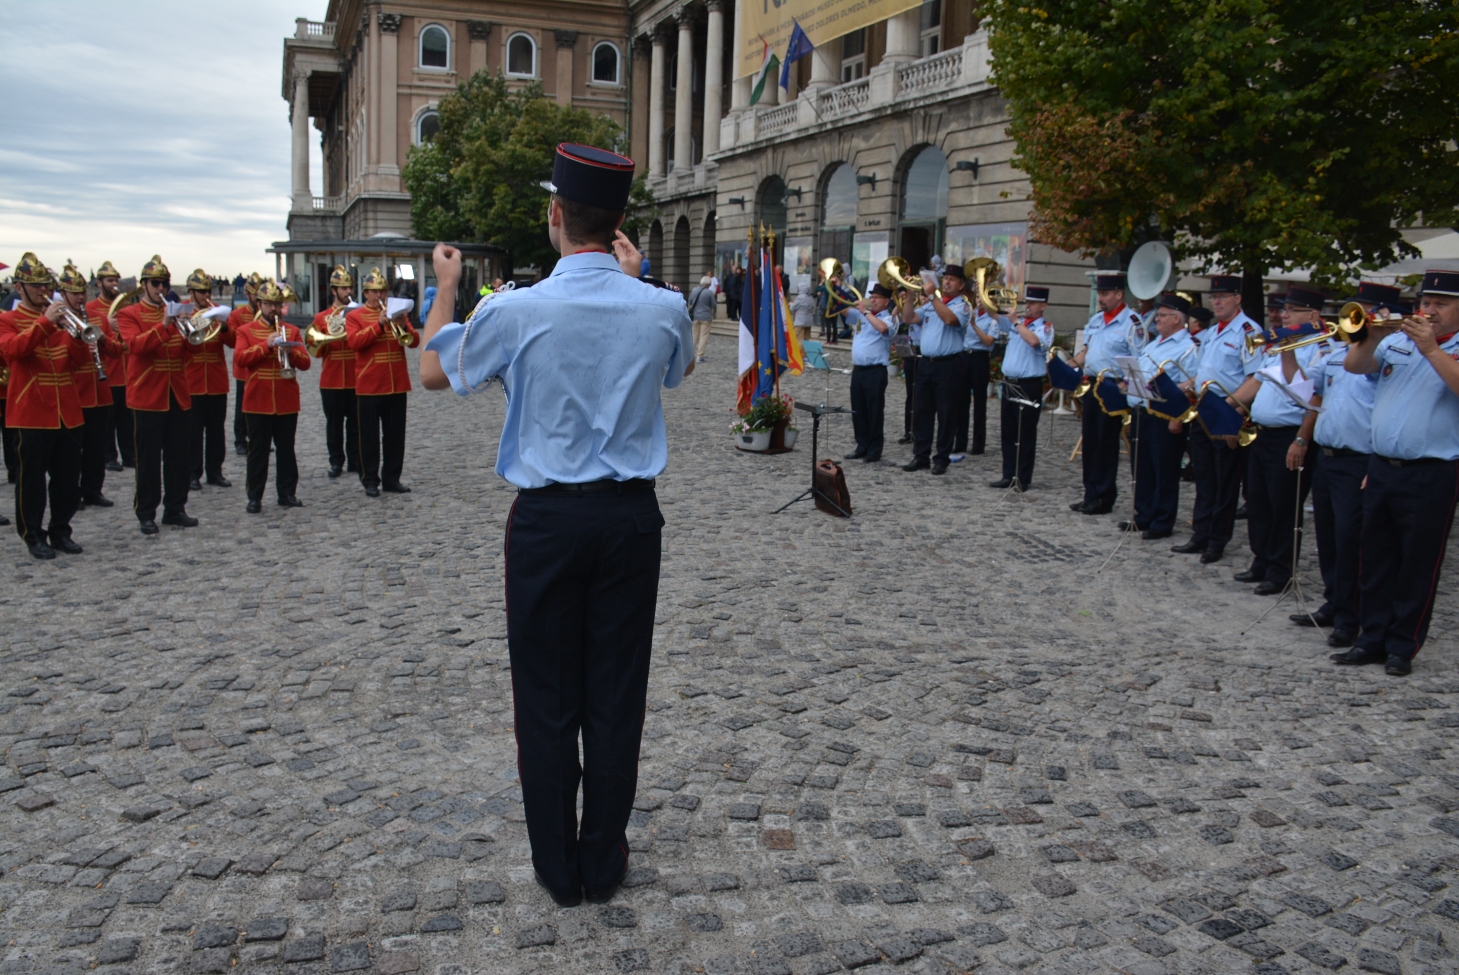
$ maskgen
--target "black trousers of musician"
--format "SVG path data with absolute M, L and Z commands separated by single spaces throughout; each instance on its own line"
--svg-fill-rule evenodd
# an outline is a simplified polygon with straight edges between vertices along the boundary
M 277 496 L 281 499 L 293 497 L 296 493 L 299 477 L 295 448 L 298 414 L 269 414 L 247 413 L 248 447 L 246 481 L 247 498 L 252 501 L 261 501 L 267 484 L 271 446 L 275 455 Z
M 225 434 L 228 396 L 224 394 L 192 395 L 192 443 L 194 455 L 191 471 L 192 478 L 201 480 L 205 473 L 210 477 L 220 477 L 227 450 Z
M 6 400 L 0 396 L 0 441 L 4 442 L 0 449 L 3 454 L 8 483 L 13 484 L 18 482 L 19 473 L 16 431 L 5 424 Z
M 521 492 L 513 506 L 506 533 L 506 602 L 519 772 L 534 867 L 554 892 L 573 895 L 581 884 L 591 892 L 609 889 L 625 871 L 628 853 L 625 831 L 635 794 L 660 564 L 662 517 L 650 482 L 638 481 L 605 491 L 579 493 Z M 580 781 L 583 795 L 581 823 L 575 814 Z
M 1112 508 L 1118 495 L 1117 478 L 1122 441 L 1123 417 L 1111 417 L 1101 410 L 1092 392 L 1084 396 L 1082 406 L 1082 437 L 1081 454 L 1085 504 Z
M 1212 440 L 1197 422 L 1190 425 L 1190 447 L 1196 490 L 1193 511 L 1193 541 L 1203 544 L 1208 552 L 1222 553 L 1233 535 L 1235 518 L 1249 448 L 1231 447 L 1221 440 Z
M 113 405 L 108 423 L 109 429 L 114 431 L 114 436 L 108 436 L 108 461 L 119 461 L 124 467 L 134 468 L 136 464 L 135 441 L 135 432 L 131 409 L 127 406 L 126 395 L 126 386 L 112 386 Z
M 1358 608 L 1360 551 L 1363 517 L 1363 499 L 1362 482 L 1367 473 L 1371 454 L 1317 447 L 1309 455 L 1309 462 L 1315 461 L 1312 485 L 1315 530 L 1319 561 L 1324 581 L 1325 603 L 1320 611 L 1333 618 L 1335 630 L 1356 631 L 1360 623 Z
M 1041 412 L 1044 376 L 1021 379 L 1005 379 L 1005 384 L 1011 385 L 1012 389 L 1005 387 L 1002 394 L 1001 417 L 1002 472 L 1004 479 L 1016 479 L 1021 490 L 1029 486 L 1033 470 Z M 1012 394 L 1038 405 L 1032 407 L 1013 402 Z
M 990 351 L 964 351 L 964 389 L 963 400 L 958 409 L 957 420 L 958 424 L 952 452 L 979 454 L 985 452 L 986 442 L 988 391 L 990 375 Z
M 55 541 L 71 537 L 71 520 L 79 506 L 83 432 L 81 427 L 62 429 L 15 429 L 18 469 L 15 493 L 16 531 L 27 544 L 48 539 Z M 48 499 L 50 504 L 49 526 L 42 530 Z
M 236 450 L 247 450 L 247 421 L 242 409 L 245 386 L 245 380 L 235 379 L 235 405 L 233 425 L 234 443 Z
M 323 410 L 326 418 L 326 443 L 329 466 L 334 467 L 345 467 L 352 472 L 357 472 L 360 467 L 359 455 L 360 443 L 357 420 L 355 391 L 351 389 L 321 389 L 320 393 Z
M 1182 460 L 1185 454 L 1187 439 L 1185 431 L 1173 434 L 1169 429 L 1169 421 L 1152 415 L 1143 409 L 1134 411 L 1131 427 L 1132 453 L 1135 466 L 1134 505 L 1136 526 L 1143 530 L 1168 533 L 1173 530 L 1178 510 Z
M 853 366 L 850 383 L 850 404 L 853 411 L 852 419 L 857 452 L 865 454 L 868 461 L 881 458 L 884 442 L 885 395 L 888 382 L 888 368 L 883 365 Z
M 1291 578 L 1294 555 L 1300 555 L 1300 544 L 1294 551 L 1294 528 L 1303 525 L 1303 511 L 1311 480 L 1310 467 L 1305 465 L 1301 472 L 1287 469 L 1286 456 L 1299 428 L 1295 426 L 1273 427 L 1263 426 L 1249 450 L 1247 485 L 1248 535 L 1253 558 L 1251 569 L 1258 579 L 1284 586 Z
M 947 465 L 955 437 L 956 415 L 965 382 L 963 375 L 963 354 L 956 353 L 940 357 L 922 356 L 918 366 L 913 409 L 914 460 L 925 463 L 931 455 L 934 464 Z M 932 454 L 934 443 L 934 422 L 936 430 L 936 453 Z
M 921 357 L 916 355 L 906 356 L 902 361 L 901 368 L 904 376 L 906 396 L 904 402 L 904 426 L 903 437 L 911 437 L 913 433 L 913 424 L 916 380 L 918 368 Z
M 79 473 L 79 498 L 88 501 L 102 494 L 106 472 L 108 438 L 109 432 L 108 419 L 112 414 L 112 406 L 102 405 L 83 409 L 84 424 L 81 429 L 82 445 Z
M 1459 492 L 1459 461 L 1403 461 L 1401 468 L 1376 455 L 1370 459 L 1363 499 L 1359 610 L 1362 628 L 1357 648 L 1411 660 L 1425 643 Z
M 356 404 L 359 441 L 360 474 L 362 483 L 367 487 L 377 487 L 382 483 L 398 483 L 402 475 L 405 446 L 407 408 L 407 392 L 383 395 L 356 395 Z
M 165 515 L 183 512 L 187 503 L 193 458 L 192 445 L 192 420 L 188 410 L 183 409 L 173 395 L 169 392 L 169 409 L 165 411 L 132 410 L 136 448 L 136 490 L 134 500 L 134 512 L 140 521 L 155 521 L 159 502 Z

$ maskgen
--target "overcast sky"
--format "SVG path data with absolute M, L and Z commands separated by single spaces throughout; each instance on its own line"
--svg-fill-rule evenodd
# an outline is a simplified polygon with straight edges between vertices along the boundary
M 160 253 L 177 280 L 199 265 L 215 275 L 257 270 L 272 276 L 274 257 L 263 253 L 272 241 L 284 239 L 290 192 L 290 126 L 281 84 L 283 39 L 293 33 L 295 17 L 322 18 L 327 0 L 152 0 L 118 3 L 113 0 L 48 0 L 24 5 L 23 15 L 0 34 L 0 91 L 5 92 L 7 112 L 0 147 L 0 261 L 13 266 L 27 249 L 58 271 L 69 258 L 87 273 L 108 258 L 126 275 L 134 275 L 153 253 Z M 311 177 L 316 193 L 320 187 L 318 132 L 311 127 Z

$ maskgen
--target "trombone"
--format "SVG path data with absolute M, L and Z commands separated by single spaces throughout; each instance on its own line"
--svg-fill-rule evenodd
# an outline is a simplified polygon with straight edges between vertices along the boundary
M 823 313 L 825 318 L 833 318 L 839 316 L 862 300 L 863 296 L 854 286 L 832 282 L 832 278 L 841 278 L 844 282 L 845 270 L 839 259 L 829 257 L 822 260 L 818 265 L 826 295 L 826 300 Z M 843 293 L 843 289 L 855 296 L 854 300 L 848 300 Z

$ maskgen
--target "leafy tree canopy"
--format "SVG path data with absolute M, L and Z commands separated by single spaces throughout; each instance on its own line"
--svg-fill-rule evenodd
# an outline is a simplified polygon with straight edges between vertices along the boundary
M 402 173 L 411 198 L 414 235 L 421 239 L 491 242 L 509 252 L 514 266 L 535 265 L 548 274 L 558 258 L 548 240 L 546 215 L 548 194 L 539 184 L 551 176 L 556 145 L 564 141 L 617 149 L 623 138 L 621 127 L 607 116 L 561 106 L 543 96 L 539 84 L 512 89 L 502 76 L 479 71 L 439 103 L 440 129 L 433 142 L 412 148 Z
M 1157 236 L 1175 241 L 1183 253 L 1257 277 L 1267 268 L 1309 267 L 1328 282 L 1347 278 L 1353 265 L 1379 267 L 1410 251 L 1396 228 L 1423 220 L 1431 226 L 1451 223 L 1459 200 L 1459 6 L 1448 0 L 990 0 L 994 78 L 1010 104 L 1016 163 L 1031 179 L 1036 237 L 1075 252 L 1125 249 Z

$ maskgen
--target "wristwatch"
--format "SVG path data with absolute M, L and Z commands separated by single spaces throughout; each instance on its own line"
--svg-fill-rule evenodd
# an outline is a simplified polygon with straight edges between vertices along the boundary
M 1309 442 L 1305 439 L 1299 436 L 1294 438 L 1294 444 L 1301 446 L 1307 446 Z

